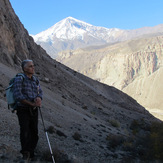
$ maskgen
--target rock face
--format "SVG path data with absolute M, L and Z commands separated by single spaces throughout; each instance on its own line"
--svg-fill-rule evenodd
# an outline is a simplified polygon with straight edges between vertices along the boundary
M 153 37 L 146 37 L 142 38 L 115 44 L 104 47 L 98 47 L 83 49 L 72 51 L 61 52 L 57 60 L 83 74 L 101 82 L 115 87 L 122 90 L 128 94 L 133 97 L 144 106 L 156 114 L 157 110 L 159 118 L 161 118 L 160 113 L 163 115 L 162 104 L 163 92 L 162 79 L 163 53 L 163 35 Z
M 141 159 L 139 155 L 139 151 L 131 153 L 131 148 L 127 148 L 126 144 L 132 144 L 134 150 L 138 140 L 146 135 L 149 131 L 150 124 L 158 119 L 154 117 L 131 97 L 117 89 L 93 80 L 51 59 L 41 47 L 36 45 L 15 14 L 8 0 L 0 0 L 0 6 L 0 74 L 1 78 L 0 83 L 0 107 L 1 111 L 0 118 L 0 162 L 16 162 L 19 155 L 20 146 L 19 139 L 19 128 L 16 114 L 12 114 L 7 108 L 7 105 L 5 97 L 5 89 L 8 85 L 9 80 L 17 73 L 21 71 L 20 64 L 23 59 L 29 58 L 33 60 L 35 64 L 36 74 L 40 80 L 44 94 L 42 108 L 42 112 L 52 146 L 55 156 L 56 162 L 60 163 L 64 162 L 93 163 L 100 163 L 124 161 L 129 158 L 130 153 L 137 160 Z M 40 137 L 37 149 L 40 160 L 46 161 L 50 160 L 48 146 L 40 117 L 39 119 L 39 135 Z M 133 122 L 137 124 L 137 132 L 134 133 Z M 140 149 L 143 150 L 145 146 Z
M 29 37 L 28 32 L 26 31 L 16 15 L 15 14 L 9 2 L 10 1 L 1 1 L 0 4 L 0 11 L 1 13 L 0 18 L 1 20 L 0 25 L 0 29 L 1 33 L 0 40 L 1 44 L 0 45 L 1 50 L 0 55 L 1 53 L 0 61 L 3 63 L 9 64 L 13 66 L 16 64 L 20 64 L 20 60 L 21 62 L 22 58 L 26 58 L 31 57 L 35 55 L 35 58 L 40 58 L 45 51 L 35 44 L 32 37 Z M 39 51 L 39 53 L 35 53 L 38 51 Z M 5 8 L 4 6 L 5 4 Z

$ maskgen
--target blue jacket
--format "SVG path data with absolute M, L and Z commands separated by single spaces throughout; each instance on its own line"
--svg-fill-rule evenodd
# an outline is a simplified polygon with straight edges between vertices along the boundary
M 40 86 L 39 81 L 35 76 L 32 76 L 31 80 L 30 78 L 29 78 L 24 74 L 25 77 L 24 80 L 22 76 L 20 76 L 16 77 L 14 81 L 13 91 L 14 97 L 17 102 L 17 106 L 21 106 L 28 107 L 27 105 L 21 103 L 22 100 L 27 100 L 33 102 L 36 97 L 40 97 L 42 100 L 42 90 Z

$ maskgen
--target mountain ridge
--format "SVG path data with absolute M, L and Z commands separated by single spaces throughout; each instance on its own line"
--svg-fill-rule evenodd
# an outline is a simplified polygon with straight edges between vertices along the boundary
M 124 30 L 116 28 L 109 28 L 97 26 L 94 26 L 85 22 L 76 19 L 71 17 L 67 17 L 46 30 L 36 35 L 32 36 L 37 44 L 41 45 L 47 52 L 52 58 L 56 58 L 58 56 L 58 52 L 60 52 L 64 50 L 72 50 L 74 49 L 97 45 L 103 45 L 108 43 L 112 43 L 119 42 L 132 39 L 146 34 L 150 34 L 154 33 L 163 32 L 163 24 L 158 25 L 153 27 L 144 27 L 137 29 L 128 30 Z
M 83 38 L 83 33 L 88 32 L 89 32 L 89 34 L 95 37 L 95 34 L 92 33 L 98 29 L 105 29 L 108 33 L 113 30 L 117 31 L 120 29 L 114 28 L 110 29 L 103 27 L 97 27 L 83 21 L 75 19 L 76 18 L 70 17 L 68 17 L 60 21 L 51 27 L 46 30 L 39 33 L 33 36 L 36 42 L 39 41 L 40 41 L 39 38 L 41 36 L 42 41 L 46 41 L 44 39 L 53 35 L 55 35 L 57 39 L 58 38 L 66 40 L 70 40 L 77 37 L 78 38 L 79 36 L 79 39 Z M 93 32 L 89 31 L 90 29 L 94 31 Z
M 163 43 L 163 35 L 159 35 L 157 36 L 145 37 L 129 41 L 121 42 L 106 46 L 97 48 L 87 48 L 75 50 L 65 51 L 60 53 L 57 59 L 60 62 L 81 73 L 94 79 L 106 84 L 114 86 L 119 89 L 125 92 L 140 102 L 140 103 L 151 111 L 156 109 L 155 103 L 157 103 L 157 107 L 159 114 L 156 115 L 163 120 L 163 114 L 161 98 L 163 95 L 161 92 L 163 89 L 161 82 L 162 80 L 157 74 L 159 71 L 162 72 L 163 60 L 163 55 L 162 51 Z M 152 82 L 152 75 L 156 82 Z M 155 92 L 154 88 L 160 88 Z M 148 94 L 150 91 L 150 98 L 146 98 L 149 96 Z M 140 86 L 146 83 L 146 86 Z

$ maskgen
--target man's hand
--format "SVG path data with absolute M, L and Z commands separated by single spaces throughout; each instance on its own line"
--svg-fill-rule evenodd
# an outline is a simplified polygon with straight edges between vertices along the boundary
M 27 100 L 22 100 L 21 102 L 24 104 L 26 104 L 33 107 L 40 107 L 41 105 L 41 98 L 39 97 L 35 97 L 37 98 L 33 101 L 35 102 L 31 102 Z
M 36 99 L 34 101 L 36 106 L 39 107 L 41 106 L 41 98 L 40 97 L 36 97 Z

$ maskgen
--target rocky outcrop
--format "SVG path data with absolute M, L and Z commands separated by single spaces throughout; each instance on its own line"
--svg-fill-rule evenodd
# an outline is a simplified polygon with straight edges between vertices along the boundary
M 34 43 L 33 38 L 29 36 L 27 31 L 22 24 L 19 19 L 15 14 L 15 13 L 11 6 L 9 1 L 4 1 L 2 0 L 0 3 L 0 14 L 1 12 L 0 19 L 0 29 L 1 33 L 0 40 L 1 44 L 0 45 L 1 50 L 0 52 L 1 58 L 0 56 L 0 61 L 9 65 L 14 66 L 20 65 L 21 60 L 25 58 L 34 58 L 35 56 L 35 59 L 44 57 L 48 57 L 47 56 L 44 50 L 39 46 Z M 38 52 L 39 50 L 39 54 Z

